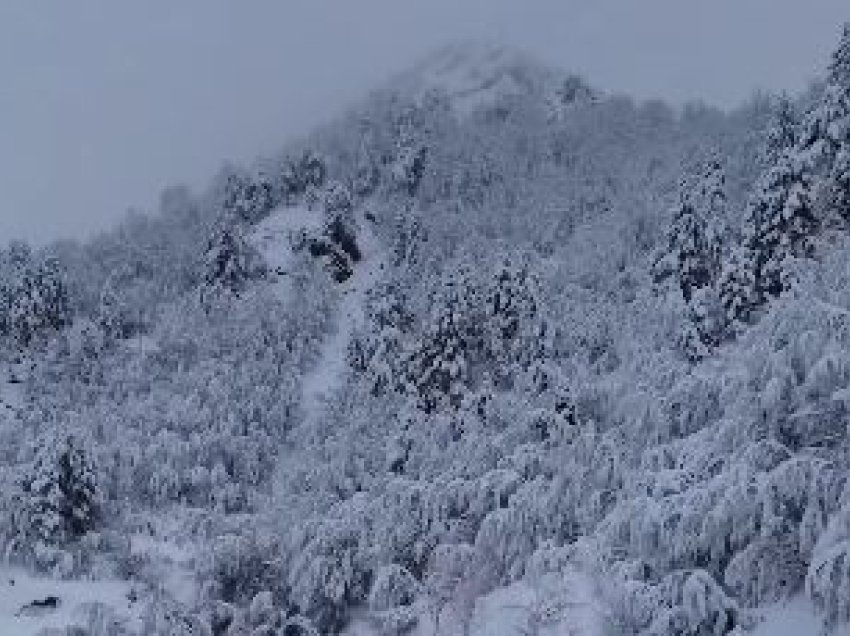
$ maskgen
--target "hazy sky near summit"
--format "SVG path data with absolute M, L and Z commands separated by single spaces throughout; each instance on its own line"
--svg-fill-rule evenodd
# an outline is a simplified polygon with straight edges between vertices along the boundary
M 583 73 L 594 86 L 643 98 L 662 97 L 678 103 L 698 98 L 727 108 L 741 102 L 756 88 L 797 91 L 825 67 L 843 21 L 850 19 L 849 0 L 329 0 L 146 0 L 132 3 L 109 0 L 4 0 L 0 5 L 0 243 L 17 236 L 40 242 L 61 237 L 83 237 L 112 224 L 130 207 L 153 209 L 163 186 L 183 182 L 200 188 L 226 158 L 241 163 L 278 148 L 285 140 L 332 116 L 392 73 L 400 71 L 439 46 L 460 39 L 486 39 L 516 46 L 550 63 Z

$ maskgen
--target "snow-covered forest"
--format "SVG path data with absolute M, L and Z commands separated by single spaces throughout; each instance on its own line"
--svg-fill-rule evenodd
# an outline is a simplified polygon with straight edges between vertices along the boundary
M 249 165 L 225 165 L 204 191 L 168 188 L 155 215 L 134 214 L 97 238 L 33 247 L 16 241 L 0 251 L 0 634 L 229 636 L 644 635 L 842 634 L 850 615 L 850 29 L 847 24 L 820 79 L 800 95 L 758 94 L 735 110 L 635 101 L 504 47 L 449 46 L 384 85 L 334 120 Z

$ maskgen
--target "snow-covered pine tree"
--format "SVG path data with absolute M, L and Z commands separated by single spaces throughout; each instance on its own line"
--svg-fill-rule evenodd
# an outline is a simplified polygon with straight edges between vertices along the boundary
M 217 223 L 207 244 L 202 264 L 202 293 L 204 297 L 221 292 L 236 295 L 243 291 L 248 282 L 261 277 L 265 274 L 266 268 L 261 256 L 245 237 L 241 221 L 232 215 L 224 214 Z
M 276 204 L 272 184 L 264 175 L 260 174 L 253 175 L 239 171 L 234 171 L 227 175 L 224 187 L 223 213 L 234 216 L 249 224 L 254 224 L 263 219 L 273 208 Z
M 778 112 L 772 132 L 768 138 L 769 144 L 781 143 L 786 145 L 767 147 L 766 156 L 776 156 L 776 161 L 758 181 L 748 207 L 745 223 L 744 247 L 747 255 L 746 266 L 751 273 L 753 288 L 752 293 L 755 303 L 762 304 L 786 290 L 788 265 L 792 259 L 811 255 L 812 239 L 819 227 L 812 200 L 812 178 L 807 164 L 791 144 L 795 138 L 793 120 L 786 105 Z
M 528 368 L 532 361 L 542 358 L 546 346 L 547 326 L 541 310 L 539 285 L 528 263 L 505 258 L 497 268 L 486 290 L 483 307 L 484 355 L 489 364 L 493 365 L 491 370 L 499 381 L 506 381 L 512 377 L 517 364 L 523 370 Z
M 837 49 L 833 52 L 827 75 L 825 88 L 821 100 L 810 112 L 804 121 L 800 143 L 801 156 L 805 164 L 817 177 L 817 197 L 827 208 L 824 212 L 826 217 L 850 223 L 850 124 L 850 22 L 843 26 L 843 32 Z
M 299 158 L 287 160 L 282 167 L 280 174 L 280 190 L 285 201 L 291 204 L 298 198 L 304 195 L 308 190 L 321 188 L 325 184 L 327 177 L 327 168 L 323 159 L 317 153 L 307 150 Z
M 395 240 L 392 247 L 392 267 L 409 270 L 415 269 L 420 263 L 423 242 L 427 241 L 427 231 L 418 217 L 409 210 L 398 214 L 394 220 L 394 226 Z
M 677 346 L 690 360 L 698 360 L 708 354 L 723 338 L 723 321 L 719 319 L 718 283 L 721 275 L 721 254 L 727 211 L 726 178 L 721 159 L 715 154 L 702 164 L 696 174 L 683 179 L 664 251 L 652 268 L 656 284 L 672 278 L 676 293 L 684 304 L 685 314 L 681 332 L 677 336 Z
M 410 300 L 407 292 L 397 281 L 388 281 L 378 285 L 368 292 L 365 310 L 368 317 L 367 326 L 351 342 L 346 356 L 350 366 L 361 374 L 370 387 L 371 393 L 376 396 L 399 388 L 400 375 L 399 370 L 402 364 L 405 339 L 413 327 L 414 317 L 409 309 Z
M 773 106 L 771 123 L 767 131 L 764 146 L 761 152 L 761 159 L 765 168 L 769 168 L 777 164 L 783 155 L 795 148 L 799 138 L 800 116 L 788 95 L 782 94 L 776 100 Z
M 341 183 L 335 181 L 328 184 L 325 190 L 323 198 L 324 224 L 324 233 L 331 242 L 336 245 L 354 262 L 360 261 L 362 254 L 357 242 L 357 228 L 353 212 L 354 206 L 351 193 L 347 187 Z
M 850 22 L 844 25 L 843 35 L 838 49 L 834 52 L 832 62 L 829 69 L 829 79 L 831 84 L 835 86 L 835 100 L 841 105 L 844 115 L 836 131 L 840 145 L 836 155 L 830 176 L 829 202 L 838 212 L 846 222 L 850 222 Z
M 420 407 L 427 412 L 435 411 L 444 405 L 456 408 L 460 406 L 469 383 L 470 362 L 476 351 L 480 349 L 480 327 L 471 316 L 471 308 L 479 304 L 474 300 L 475 292 L 464 270 L 452 273 L 444 283 L 424 332 L 416 341 L 404 364 L 404 382 L 407 391 L 415 396 Z
M 31 251 L 26 243 L 12 241 L 7 250 L 0 252 L 0 338 L 12 340 L 12 311 L 15 301 L 19 282 L 23 275 L 25 268 L 29 266 L 32 258 Z
M 749 321 L 752 312 L 757 304 L 755 290 L 755 263 L 751 254 L 745 246 L 737 245 L 731 248 L 728 255 L 724 260 L 718 283 L 718 295 L 724 323 L 724 328 L 729 334 L 733 334 Z
M 793 105 L 784 95 L 775 105 L 772 122 L 766 136 L 761 157 L 766 170 L 756 184 L 747 205 L 741 244 L 731 250 L 724 263 L 719 286 L 720 299 L 727 327 L 734 331 L 742 324 L 748 322 L 754 309 L 783 292 L 784 268 L 788 263 L 788 259 L 809 253 L 809 237 L 818 229 L 809 195 L 811 184 L 810 174 L 796 151 L 799 135 L 799 120 Z
M 121 294 L 121 287 L 124 271 L 117 271 L 112 273 L 102 286 L 98 305 L 96 322 L 107 341 L 112 341 L 129 337 L 133 333 L 134 321 L 130 310 Z
M 6 293 L 7 313 L 4 321 L 13 344 L 19 348 L 26 348 L 39 339 L 68 325 L 71 319 L 71 311 L 69 297 L 63 273 L 58 260 L 51 258 L 45 258 L 38 261 L 33 260 L 22 251 L 16 256 L 12 256 L 14 262 L 11 281 Z
M 680 186 L 679 200 L 673 211 L 673 219 L 667 238 L 666 250 L 655 266 L 655 278 L 660 282 L 672 274 L 685 302 L 690 302 L 695 290 L 711 285 L 716 280 L 720 264 L 720 250 L 719 237 L 716 229 L 716 219 L 724 213 L 726 198 L 724 191 L 725 179 L 720 161 L 713 159 L 706 163 L 702 172 L 694 179 L 684 178 Z
M 21 509 L 18 527 L 21 534 L 44 546 L 61 546 L 80 537 L 96 527 L 101 499 L 96 470 L 88 452 L 76 437 L 68 435 L 43 446 L 22 478 L 20 484 Z
M 308 196 L 314 197 L 321 202 L 323 217 L 323 226 L 320 234 L 309 236 L 306 243 L 312 256 L 323 259 L 334 280 L 341 283 L 349 279 L 353 272 L 353 263 L 361 261 L 362 255 L 357 239 L 358 230 L 354 215 L 354 206 L 350 190 L 340 182 L 331 181 L 321 193 L 311 187 Z
M 402 109 L 395 123 L 395 147 L 390 176 L 395 186 L 403 192 L 410 196 L 415 195 L 425 172 L 427 153 L 427 145 L 424 140 L 427 133 L 426 128 L 427 113 L 425 108 L 409 107 Z

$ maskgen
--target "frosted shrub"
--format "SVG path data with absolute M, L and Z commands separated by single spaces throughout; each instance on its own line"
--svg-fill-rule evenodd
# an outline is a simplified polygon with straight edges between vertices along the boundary
M 228 534 L 216 539 L 204 558 L 201 570 L 202 578 L 205 582 L 205 596 L 210 599 L 218 599 L 240 606 L 248 606 L 258 594 L 267 592 L 274 593 L 279 601 L 282 600 L 282 591 L 283 575 L 280 562 L 277 557 L 279 549 L 274 538 L 266 533 L 246 530 L 239 534 Z
M 90 453 L 76 437 L 59 435 L 41 448 L 20 481 L 17 503 L 16 520 L 17 531 L 25 543 L 35 549 L 35 558 L 42 566 L 49 567 L 54 555 L 59 556 L 54 550 L 68 546 L 96 527 L 99 520 L 101 497 L 96 470 L 90 458 Z
M 662 609 L 646 631 L 647 636 L 669 636 L 669 634 L 678 634 L 690 636 L 722 636 L 731 632 L 736 627 L 738 620 L 738 609 L 736 603 L 726 595 L 722 589 L 709 574 L 701 570 L 697 570 L 690 572 L 674 572 L 663 579 L 659 585 L 661 596 L 671 609 Z
M 378 628 L 381 634 L 389 635 L 402 633 L 414 627 L 417 622 L 418 618 L 413 605 L 420 591 L 420 585 L 408 571 L 398 565 L 393 565 L 379 568 L 375 575 L 375 579 L 369 597 L 369 605 L 372 621 Z

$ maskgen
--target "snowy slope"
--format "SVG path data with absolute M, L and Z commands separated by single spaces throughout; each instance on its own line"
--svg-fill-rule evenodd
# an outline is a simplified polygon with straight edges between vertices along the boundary
M 4 366 L 0 366 L 0 418 L 7 417 L 14 417 L 22 405 L 23 401 L 19 383 L 12 382 L 11 379 L 15 373 L 14 369 Z
M 816 636 L 822 634 L 829 636 L 850 636 L 850 625 L 841 626 L 833 630 L 826 632 L 823 627 L 823 618 L 818 614 L 810 601 L 803 596 L 799 595 L 784 602 L 764 608 L 759 613 L 763 614 L 763 619 L 751 633 L 751 636 Z
M 309 416 L 320 411 L 323 403 L 342 381 L 346 367 L 346 351 L 352 332 L 364 320 L 363 303 L 366 292 L 374 285 L 384 266 L 383 251 L 371 228 L 371 222 L 356 214 L 359 228 L 358 239 L 363 255 L 361 262 L 355 264 L 353 276 L 339 286 L 341 298 L 335 320 L 335 330 L 323 345 L 319 358 L 311 371 L 303 378 L 303 410 Z M 303 234 L 317 231 L 321 228 L 322 216 L 320 212 L 301 206 L 277 208 L 253 229 L 251 239 L 274 275 L 279 294 L 285 298 L 290 284 L 286 276 L 293 264 L 296 246 Z
M 92 604 L 102 604 L 115 612 L 119 621 L 133 629 L 140 629 L 139 616 L 142 609 L 141 603 L 131 601 L 128 596 L 132 592 L 129 584 L 123 581 L 105 580 L 97 581 L 59 580 L 36 577 L 21 570 L 0 565 L 0 633 L 4 636 L 35 636 L 45 629 L 60 628 L 77 625 L 85 625 L 87 610 Z M 28 603 L 56 596 L 60 601 L 55 609 L 40 609 L 22 610 Z
M 352 334 L 365 318 L 363 306 L 366 294 L 379 278 L 384 267 L 384 256 L 380 244 L 371 229 L 370 222 L 359 218 L 358 240 L 363 254 L 363 260 L 355 265 L 353 275 L 341 285 L 341 299 L 335 320 L 335 332 L 324 344 L 319 359 L 312 371 L 303 378 L 303 395 L 302 408 L 309 417 L 314 417 L 321 412 L 324 403 L 343 382 L 347 366 L 346 352 Z
M 410 634 L 416 636 L 522 636 L 529 634 L 544 636 L 608 636 L 611 632 L 604 605 L 600 600 L 591 576 L 573 570 L 560 574 L 552 574 L 520 581 L 506 587 L 499 588 L 475 600 L 469 618 L 460 617 L 451 605 L 443 607 L 437 622 L 434 606 L 420 601 L 414 609 L 418 617 L 417 625 Z M 368 617 L 357 618 L 345 632 L 343 636 L 377 636 L 380 632 L 371 623 Z
M 295 247 L 302 235 L 320 229 L 323 217 L 319 211 L 311 210 L 305 206 L 297 207 L 282 207 L 273 211 L 262 221 L 256 225 L 252 231 L 250 239 L 276 278 L 281 295 L 285 296 L 288 288 L 287 274 L 292 267 Z

